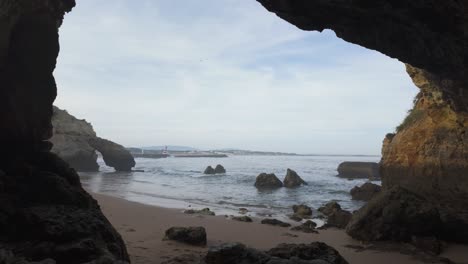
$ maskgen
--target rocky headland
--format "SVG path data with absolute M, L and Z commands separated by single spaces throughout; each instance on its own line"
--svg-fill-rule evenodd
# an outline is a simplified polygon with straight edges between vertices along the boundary
M 64 110 L 54 107 L 54 112 L 52 117 L 53 131 L 53 136 L 50 140 L 53 144 L 52 152 L 56 153 L 60 157 L 70 164 L 70 166 L 79 171 L 97 171 L 99 168 L 97 161 L 98 156 L 96 151 L 101 153 L 106 165 L 112 167 L 118 171 L 130 171 L 135 165 L 135 161 L 133 157 L 127 149 L 120 145 L 111 141 L 98 137 L 91 124 L 83 120 L 78 119 Z

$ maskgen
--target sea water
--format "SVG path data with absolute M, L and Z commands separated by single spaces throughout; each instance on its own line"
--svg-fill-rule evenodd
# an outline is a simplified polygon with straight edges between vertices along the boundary
M 81 180 L 84 187 L 93 192 L 105 194 L 146 204 L 172 208 L 200 208 L 208 207 L 218 214 L 237 214 L 239 208 L 247 208 L 252 216 L 267 216 L 284 218 L 292 212 L 291 205 L 300 204 L 305 204 L 315 209 L 332 200 L 338 201 L 343 208 L 352 211 L 361 207 L 363 202 L 352 200 L 349 192 L 354 186 L 366 183 L 366 179 L 349 180 L 337 177 L 337 166 L 344 161 L 363 161 L 378 162 L 381 158 L 377 156 L 230 156 L 226 158 L 173 158 L 153 159 L 137 158 L 135 170 L 141 170 L 145 172 L 114 172 L 112 168 L 106 167 L 102 159 L 98 161 L 101 166 L 101 171 L 96 173 L 80 173 Z M 254 187 L 256 176 L 261 173 L 274 173 L 282 181 L 288 168 L 295 170 L 309 185 L 291 189 L 283 188 L 272 190 L 259 190 Z M 226 174 L 206 175 L 202 173 L 208 165 L 215 166 L 219 164 L 224 165 Z

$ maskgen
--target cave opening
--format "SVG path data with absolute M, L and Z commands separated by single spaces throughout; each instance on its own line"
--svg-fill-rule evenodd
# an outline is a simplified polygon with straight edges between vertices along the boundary
M 466 129 L 468 125 L 468 98 L 466 92 L 467 37 L 466 1 L 358 1 L 304 1 L 258 0 L 263 6 L 283 19 L 306 31 L 332 29 L 340 39 L 382 52 L 407 64 L 406 70 L 413 82 L 420 90 L 414 108 L 395 134 L 387 135 L 383 143 L 381 170 L 383 178 L 383 193 L 355 213 L 347 227 L 347 233 L 356 239 L 366 241 L 385 240 L 426 243 L 441 240 L 466 243 L 468 235 L 468 182 L 466 178 L 468 154 Z M 22 1 L 2 0 L 0 4 L 0 63 L 2 88 L 0 92 L 1 145 L 0 180 L 0 262 L 13 263 L 35 261 L 66 263 L 98 262 L 103 263 L 125 263 L 130 260 L 123 239 L 103 214 L 97 202 L 84 190 L 77 172 L 51 151 L 52 145 L 47 140 L 51 134 L 52 105 L 57 91 L 53 71 L 59 47 L 57 29 L 61 26 L 64 13 L 71 11 L 75 4 L 74 0 Z M 123 81 L 106 76 L 108 68 L 98 68 L 81 64 L 82 70 L 96 72 L 102 76 L 102 83 L 112 86 L 90 112 L 105 112 L 112 99 L 122 91 L 118 84 Z M 164 53 L 161 60 L 180 54 L 182 63 L 195 50 L 184 48 L 187 38 L 178 41 L 150 42 L 155 47 L 150 54 L 159 55 L 160 45 L 178 48 L 178 54 Z M 134 92 L 141 92 L 140 88 L 122 67 L 114 67 L 112 76 L 125 76 L 126 86 L 132 86 Z M 117 108 L 125 110 L 117 113 L 122 117 L 140 101 L 120 100 Z M 235 79 L 245 81 L 236 88 L 242 92 L 251 79 L 234 74 Z M 107 17 L 105 23 L 109 30 L 117 30 L 115 18 Z M 139 41 L 124 44 L 135 52 L 141 52 Z M 106 51 L 118 46 L 118 42 L 106 43 L 102 49 Z M 94 97 L 75 97 L 75 101 L 90 103 Z M 173 104 L 158 103 L 165 115 Z M 276 103 L 268 105 L 254 104 L 259 109 L 271 110 Z M 171 29 L 174 36 L 182 35 L 184 27 Z M 199 101 L 202 105 L 215 103 L 207 96 Z M 261 28 L 252 35 L 259 38 L 268 30 Z M 132 61 L 113 60 L 117 66 L 124 66 Z M 260 74 L 271 74 L 271 68 L 260 67 Z M 192 112 L 189 104 L 183 104 L 179 111 Z M 197 64 L 211 62 L 196 54 Z M 93 31 L 96 20 L 88 19 L 88 28 Z M 102 87 L 90 87 L 87 93 L 95 93 Z M 177 118 L 169 118 L 171 126 L 178 126 Z M 236 53 L 231 63 L 245 58 Z M 188 77 L 183 84 L 187 86 L 195 81 Z M 142 127 L 134 123 L 133 131 L 141 131 Z M 226 24 L 220 24 L 217 30 L 226 31 Z M 152 101 L 143 110 L 151 109 L 156 105 Z M 275 25 L 271 30 L 284 37 Z M 240 46 L 255 47 L 250 43 L 239 43 Z M 190 96 L 195 96 L 198 91 L 188 90 Z M 278 44 L 262 40 L 258 44 Z M 135 73 L 145 73 L 145 68 L 139 68 Z M 58 77 L 60 90 L 65 83 Z M 239 101 L 250 99 L 244 93 Z M 124 53 L 122 49 L 112 52 L 120 55 Z M 122 0 L 112 8 L 121 8 Z M 90 58 L 76 56 L 75 61 Z M 68 77 L 79 78 L 72 73 L 68 71 Z M 257 65 L 246 63 L 250 70 Z M 85 90 L 78 82 L 70 82 Z M 167 73 L 153 71 L 164 77 Z M 182 9 L 189 15 L 192 9 Z M 302 116 L 300 124 L 309 118 Z M 148 24 L 155 17 L 148 16 Z M 143 7 L 153 4 L 148 0 Z M 275 78 L 270 83 L 281 83 Z M 205 133 L 192 131 L 192 135 Z M 166 91 L 172 90 L 169 82 Z M 286 123 L 282 122 L 283 127 L 290 128 Z M 81 43 L 79 36 L 74 42 Z M 302 99 L 307 96 L 295 94 Z M 224 79 L 230 76 L 219 74 Z M 369 71 L 380 67 L 369 67 Z M 235 31 L 228 32 L 235 37 Z M 256 55 L 255 49 L 249 54 Z M 175 93 L 175 101 L 180 99 Z M 126 32 L 122 26 L 119 31 Z

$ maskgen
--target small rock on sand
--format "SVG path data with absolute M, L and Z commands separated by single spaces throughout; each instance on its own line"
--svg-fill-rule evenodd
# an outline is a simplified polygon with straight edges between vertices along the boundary
M 263 219 L 261 222 L 261 224 L 265 224 L 277 226 L 284 227 L 290 227 L 291 225 L 291 224 L 283 222 L 279 220 L 275 219 Z
M 163 240 L 172 240 L 188 244 L 201 246 L 206 245 L 207 240 L 206 231 L 204 227 L 172 227 L 165 231 L 165 236 Z

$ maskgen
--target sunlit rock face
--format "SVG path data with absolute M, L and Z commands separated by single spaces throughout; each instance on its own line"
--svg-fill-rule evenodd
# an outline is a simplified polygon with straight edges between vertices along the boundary
M 56 96 L 56 86 L 53 74 L 59 50 L 59 41 L 58 28 L 61 24 L 64 14 L 72 9 L 75 4 L 74 0 L 0 0 L 0 243 L 1 255 L 8 255 L 7 261 L 3 258 L 0 262 L 13 263 L 37 263 L 42 260 L 53 259 L 57 263 L 121 263 L 129 260 L 125 246 L 120 236 L 103 215 L 97 203 L 82 187 L 76 172 L 54 154 L 50 152 L 51 144 L 47 141 L 52 135 L 51 117 L 53 112 L 52 104 Z
M 447 79 L 407 65 L 407 70 L 416 86 L 421 90 L 415 99 L 414 106 L 407 117 L 397 129 L 399 131 L 391 139 L 387 137 L 384 141 L 382 163 L 383 187 L 388 189 L 396 185 L 401 185 L 411 190 L 439 200 L 447 198 L 465 200 L 468 204 L 468 162 L 468 125 L 467 96 L 468 90 L 465 82 Z
M 382 151 L 381 171 L 384 190 L 389 190 L 396 186 L 401 186 L 434 203 L 439 211 L 442 224 L 446 227 L 453 226 L 452 237 L 456 240 L 457 229 L 468 230 L 468 170 L 468 0 L 432 0 L 422 1 L 388 0 L 257 0 L 270 11 L 303 30 L 319 30 L 330 29 L 336 32 L 337 36 L 349 42 L 373 49 L 406 63 L 407 71 L 420 92 L 416 98 L 414 107 L 409 115 L 397 129 L 396 133 L 388 134 L 384 139 Z M 368 219 L 365 213 L 360 213 L 360 219 L 354 219 L 356 223 Z M 368 222 L 363 228 L 374 225 Z M 355 229 L 354 235 L 361 231 Z M 386 205 L 381 202 L 377 207 Z

